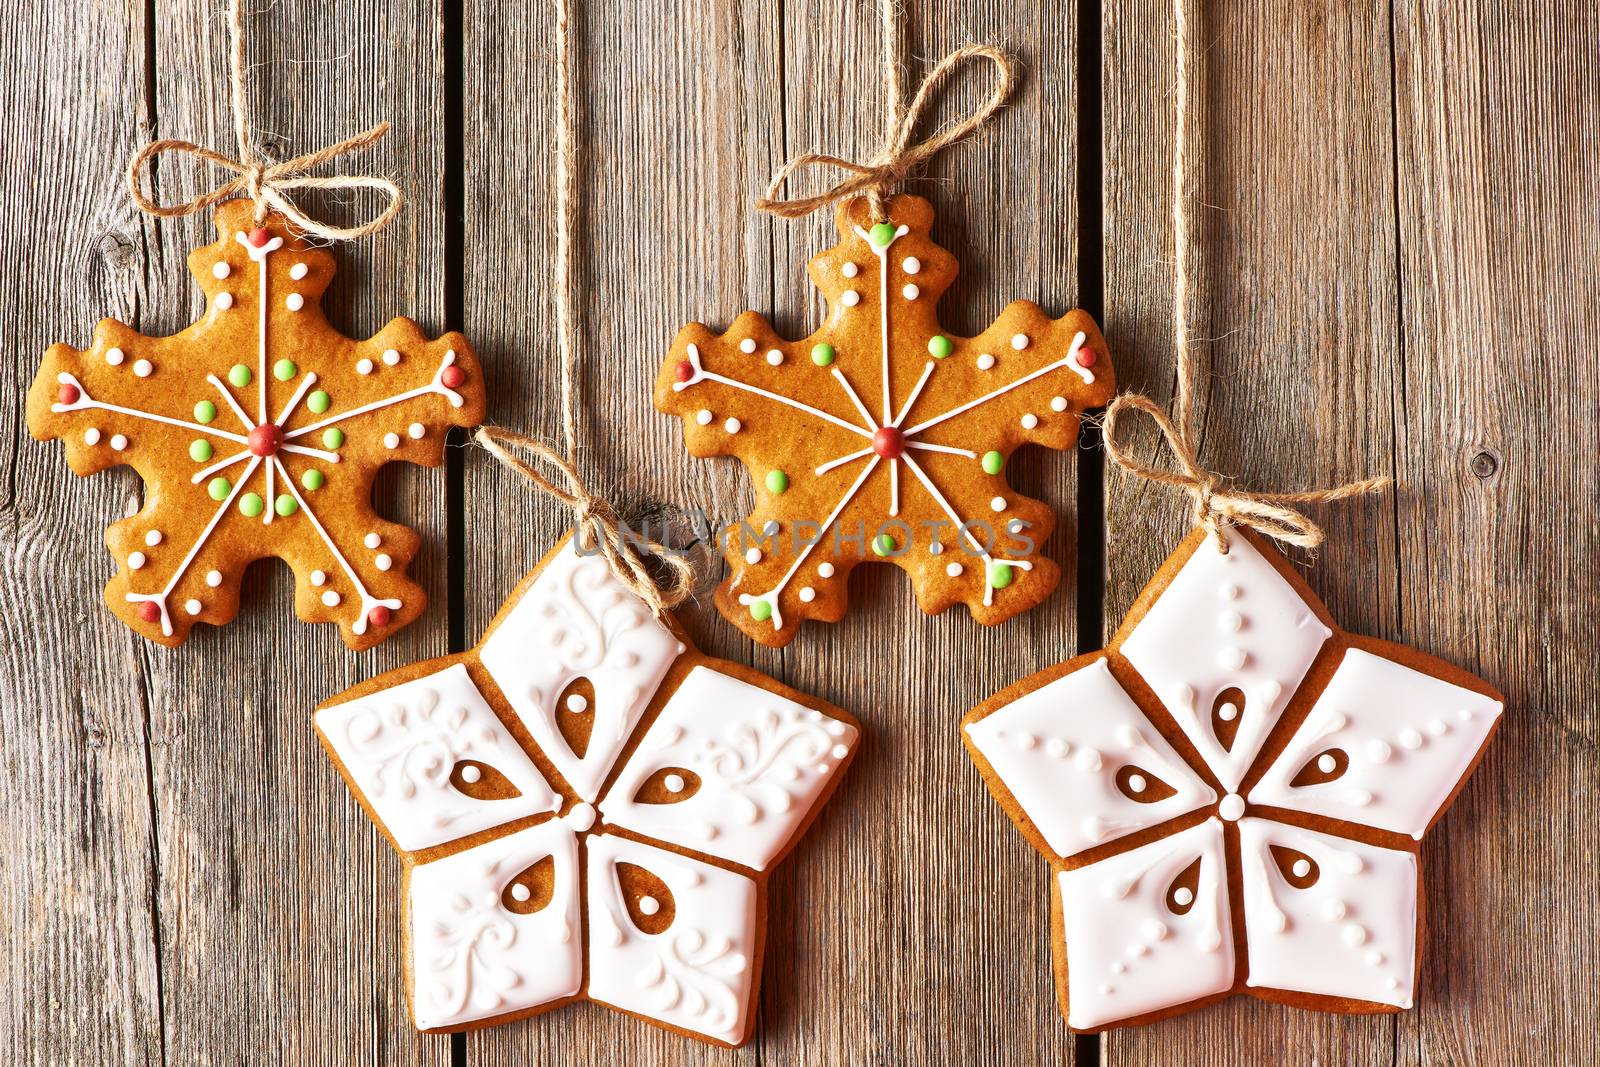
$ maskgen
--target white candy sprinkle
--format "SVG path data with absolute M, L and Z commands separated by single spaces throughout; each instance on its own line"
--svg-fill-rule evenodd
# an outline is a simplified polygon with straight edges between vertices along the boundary
M 908 283 L 903 288 L 902 293 L 906 300 L 916 300 L 920 294 L 920 290 L 917 285 Z
M 746 551 L 744 558 L 747 564 L 752 565 L 759 563 L 762 558 L 762 554 L 759 548 L 753 547 Z
M 905 273 L 914 275 L 920 272 L 922 266 L 919 260 L 915 257 L 908 257 L 902 261 L 902 267 Z
M 391 569 L 392 565 L 392 559 L 387 553 L 379 553 L 374 559 L 374 564 L 377 569 L 385 572 Z
M 154 547 L 160 544 L 163 539 L 163 535 L 160 530 L 152 529 L 146 535 L 144 539 L 147 546 Z
M 468 783 L 476 783 L 482 778 L 482 772 L 478 767 L 471 765 L 464 766 L 460 773 L 462 780 Z
M 1294 862 L 1292 866 L 1292 872 L 1296 877 L 1303 878 L 1307 876 L 1310 872 L 1310 864 L 1307 860 L 1302 858 Z
M 741 351 L 747 354 L 754 353 L 757 347 L 757 341 L 753 337 L 746 338 L 740 342 L 739 347 Z
M 1020 420 L 1021 426 L 1025 429 L 1031 430 L 1037 427 L 1039 421 L 1036 415 L 1029 413 L 1023 415 Z
M 946 570 L 947 575 L 951 577 L 959 577 L 963 572 L 963 566 L 958 562 L 953 561 L 947 565 Z
M 1316 765 L 1320 772 L 1326 774 L 1331 774 L 1335 769 L 1338 764 L 1333 754 L 1325 753 L 1318 757 Z
M 1068 406 L 1068 402 L 1066 398 L 1061 396 L 1056 396 L 1051 399 L 1050 404 L 1051 409 L 1056 412 L 1060 412 L 1065 411 Z
M 841 296 L 840 301 L 843 306 L 850 307 L 856 306 L 860 300 L 860 293 L 853 291 L 847 291 Z
M 286 297 L 285 304 L 286 308 L 291 311 L 298 311 L 302 309 L 304 305 L 304 299 L 302 295 L 297 293 L 291 293 Z
M 219 261 L 213 265 L 212 272 L 215 279 L 222 280 L 228 278 L 231 272 L 231 266 L 225 261 Z
M 1230 722 L 1237 718 L 1239 711 L 1238 706 L 1230 701 L 1221 705 L 1217 712 L 1219 719 L 1225 722 Z
M 205 581 L 208 587 L 217 588 L 222 583 L 223 575 L 218 570 L 210 570 L 205 577 Z
M 400 362 L 401 356 L 398 350 L 388 349 L 381 354 L 381 358 L 384 363 L 389 366 L 395 366 Z
M 1011 343 L 1013 349 L 1019 351 L 1027 348 L 1030 342 L 1027 335 L 1019 333 L 1013 336 Z
M 990 505 L 992 511 L 999 512 L 1004 511 L 1007 505 L 1006 499 L 1000 496 L 996 496 L 991 500 Z
M 301 280 L 308 274 L 308 267 L 306 263 L 302 262 L 298 262 L 291 267 L 290 276 L 293 280 Z
M 400 439 L 399 435 L 393 432 L 386 433 L 382 440 L 384 445 L 390 449 L 396 449 L 400 444 Z
M 801 588 L 798 594 L 801 601 L 805 603 L 809 603 L 813 601 L 816 595 L 815 590 L 811 587 L 807 586 Z
M 227 292 L 222 292 L 216 297 L 215 306 L 220 310 L 227 310 L 231 308 L 233 304 L 233 298 L 231 294 Z
M 531 897 L 531 891 L 525 884 L 519 883 L 514 883 L 511 888 L 511 894 L 514 900 L 521 902 L 527 902 Z M 463 772 L 463 778 L 465 778 L 465 769 Z
M 975 362 L 978 369 L 986 371 L 991 369 L 995 365 L 996 359 L 992 354 L 984 353 L 978 356 Z
M 356 367 L 358 373 L 364 376 L 371 374 L 374 369 L 374 365 L 371 359 L 363 358 L 357 362 Z
M 670 792 L 674 793 L 681 792 L 686 786 L 686 782 L 682 776 L 677 774 L 668 774 L 663 779 L 663 785 Z
M 841 274 L 847 278 L 855 278 L 859 272 L 859 266 L 852 262 L 847 262 L 841 266 Z
M 660 904 L 653 896 L 644 896 L 639 899 L 638 904 L 639 911 L 646 916 L 655 915 L 660 909 Z
M 775 349 L 771 349 L 766 354 L 766 359 L 769 364 L 773 366 L 778 366 L 782 364 L 784 356 L 781 350 Z
M 310 584 L 314 587 L 320 587 L 326 583 L 326 573 L 320 570 L 313 570 L 309 576 Z
M 112 347 L 107 350 L 104 358 L 108 365 L 115 366 L 119 366 L 123 363 L 125 356 L 124 352 L 118 347 Z
M 725 431 L 730 434 L 737 434 L 743 426 L 737 418 L 731 417 L 725 421 L 724 426 Z
M 565 703 L 568 711 L 572 713 L 581 713 L 587 710 L 588 706 L 588 699 L 580 693 L 571 693 L 568 697 Z
M 376 532 L 368 532 L 362 540 L 366 548 L 373 549 L 378 548 L 382 541 L 380 535 Z
M 192 616 L 197 616 L 203 611 L 203 603 L 197 599 L 188 599 L 185 604 L 185 609 L 188 614 Z
M 1137 774 L 1131 774 L 1127 780 L 1128 789 L 1132 792 L 1137 793 L 1143 793 L 1146 789 L 1148 785 L 1148 781 L 1144 776 Z
M 84 440 L 86 444 L 92 446 L 98 444 L 101 438 L 101 431 L 97 428 L 90 427 L 84 434 Z
M 128 556 L 127 563 L 129 568 L 133 570 L 141 569 L 146 564 L 146 557 L 142 552 L 136 551 Z
M 115 450 L 120 452 L 126 449 L 129 444 L 128 438 L 121 434 L 114 434 L 110 440 L 110 446 Z
M 1217 620 L 1218 627 L 1225 632 L 1237 632 L 1242 628 L 1243 620 L 1239 613 L 1230 610 L 1219 613 Z
M 818 568 L 818 573 L 821 578 L 831 578 L 835 573 L 835 566 L 830 562 L 822 562 Z
M 1224 669 L 1237 671 L 1242 668 L 1246 661 L 1246 653 L 1241 649 L 1234 647 L 1228 647 L 1220 650 L 1217 655 L 1217 661 Z
M 341 601 L 340 595 L 337 591 L 331 590 L 327 590 L 322 595 L 321 599 L 323 604 L 328 607 L 336 607 Z
M 708 425 L 712 422 L 714 417 L 712 412 L 707 409 L 702 409 L 697 413 L 696 420 L 699 425 L 703 426 Z
M 135 375 L 141 378 L 149 377 L 154 372 L 154 366 L 148 359 L 139 359 L 134 363 L 133 368 Z
M 421 422 L 415 422 L 409 425 L 407 432 L 412 439 L 421 440 L 426 434 L 426 427 Z
M 1173 894 L 1175 902 L 1180 906 L 1186 906 L 1193 902 L 1194 896 L 1193 891 L 1186 887 L 1180 887 Z

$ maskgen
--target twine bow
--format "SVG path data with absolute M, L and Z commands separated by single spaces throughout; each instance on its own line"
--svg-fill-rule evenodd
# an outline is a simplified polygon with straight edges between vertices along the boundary
M 131 161 L 126 175 L 133 200 L 143 211 L 161 217 L 187 216 L 235 195 L 246 195 L 254 202 L 256 223 L 263 221 L 269 209 L 282 214 L 303 232 L 331 240 L 350 240 L 381 231 L 401 209 L 405 198 L 398 186 L 387 178 L 359 175 L 303 176 L 306 171 L 345 154 L 367 148 L 383 137 L 390 129 L 388 121 L 319 150 L 276 163 L 260 158 L 253 147 L 246 91 L 242 0 L 229 0 L 229 24 L 232 46 L 230 70 L 231 110 L 239 157 L 235 158 L 185 139 L 160 139 L 147 144 Z M 163 206 L 144 191 L 143 172 L 157 157 L 169 152 L 191 155 L 236 175 L 230 180 L 185 202 Z M 387 203 L 379 213 L 355 227 L 338 227 L 310 217 L 296 206 L 286 190 L 306 188 L 369 189 L 386 195 Z
M 1325 540 L 1321 527 L 1290 504 L 1325 503 L 1386 490 L 1392 483 L 1388 477 L 1373 477 L 1322 489 L 1287 492 L 1252 491 L 1228 485 L 1221 476 L 1202 467 L 1194 446 L 1192 381 L 1196 372 L 1186 324 L 1189 295 L 1188 259 L 1191 236 L 1186 203 L 1188 191 L 1187 144 L 1189 81 L 1187 0 L 1174 0 L 1177 67 L 1174 101 L 1174 144 L 1172 169 L 1174 244 L 1173 336 L 1177 368 L 1174 420 L 1149 396 L 1122 393 L 1111 401 L 1104 416 L 1103 437 L 1108 455 L 1120 468 L 1137 477 L 1181 489 L 1193 495 L 1195 523 L 1209 530 L 1225 554 L 1228 545 L 1224 527 L 1241 524 L 1279 541 L 1313 549 Z M 1148 415 L 1156 424 L 1180 468 L 1176 471 L 1158 468 L 1135 459 L 1118 438 L 1121 417 L 1132 411 Z

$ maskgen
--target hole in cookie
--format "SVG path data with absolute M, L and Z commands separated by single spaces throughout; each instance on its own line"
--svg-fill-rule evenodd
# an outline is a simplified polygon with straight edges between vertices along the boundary
M 521 796 L 520 790 L 493 766 L 474 760 L 462 760 L 453 765 L 450 776 L 450 782 L 455 789 L 476 800 L 485 801 L 505 800 Z
M 616 872 L 623 900 L 633 924 L 645 934 L 660 934 L 671 926 L 675 913 L 675 903 L 671 892 L 663 881 L 642 867 L 624 862 L 617 862 Z
M 1291 786 L 1302 787 L 1320 784 L 1336 780 L 1344 775 L 1349 765 L 1349 758 L 1344 750 L 1337 748 L 1326 750 L 1314 757 L 1303 766 L 1291 781 Z
M 1138 766 L 1130 764 L 1119 769 L 1115 776 L 1116 787 L 1126 797 L 1140 803 L 1155 803 L 1168 798 L 1176 794 L 1176 790 L 1166 783 Z
M 593 728 L 594 689 L 588 678 L 578 678 L 566 686 L 558 696 L 555 709 L 555 722 L 559 732 L 575 756 L 581 759 L 585 756 Z
M 547 856 L 526 868 L 508 883 L 502 891 L 501 902 L 506 909 L 514 913 L 524 915 L 535 913 L 549 905 L 554 895 L 554 858 Z
M 1276 845 L 1270 845 L 1269 850 L 1275 863 L 1286 881 L 1296 889 L 1307 889 L 1317 882 L 1320 875 L 1318 864 L 1309 856 L 1296 850 Z
M 1245 707 L 1245 698 L 1243 692 L 1237 687 L 1229 687 L 1218 694 L 1214 701 L 1211 719 L 1212 730 L 1218 742 L 1225 751 L 1230 751 L 1236 737 Z
M 641 783 L 633 798 L 635 803 L 656 804 L 674 804 L 688 799 L 697 793 L 701 784 L 701 778 L 691 770 L 678 767 L 667 767 L 654 772 Z
M 1202 859 L 1198 857 L 1177 875 L 1169 886 L 1166 895 L 1166 905 L 1171 912 L 1177 915 L 1186 915 L 1193 907 L 1197 891 Z

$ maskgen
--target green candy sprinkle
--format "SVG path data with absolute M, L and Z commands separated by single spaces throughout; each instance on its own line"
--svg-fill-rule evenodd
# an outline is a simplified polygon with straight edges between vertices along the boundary
M 277 497 L 274 506 L 276 513 L 283 518 L 293 515 L 298 509 L 298 501 L 291 495 L 285 494 Z
M 263 499 L 257 493 L 251 492 L 241 497 L 239 503 L 239 509 L 245 517 L 253 518 L 261 515 L 265 507 Z
M 994 565 L 991 569 L 989 584 L 996 589 L 1004 589 L 1012 583 L 1014 576 L 1014 569 L 1008 564 L 1000 563 Z
M 836 355 L 834 346 L 825 342 L 816 344 L 811 351 L 811 357 L 814 364 L 820 367 L 825 367 L 832 364 Z
M 928 341 L 928 350 L 934 357 L 942 359 L 948 357 L 953 351 L 953 343 L 950 338 L 943 335 L 936 335 Z
M 872 551 L 880 557 L 886 557 L 897 547 L 893 538 L 887 534 L 880 534 L 872 541 Z
M 331 397 L 326 391 L 316 390 L 310 394 L 307 400 L 307 405 L 310 411 L 317 414 L 325 413 L 331 405 Z
M 201 439 L 195 439 L 189 447 L 189 456 L 196 462 L 205 462 L 211 459 L 214 453 L 213 447 L 208 441 Z
M 308 490 L 313 491 L 320 489 L 325 482 L 325 476 L 320 470 L 310 469 L 303 473 L 301 479 L 301 483 L 304 488 Z
M 218 501 L 226 499 L 232 489 L 231 482 L 225 477 L 219 476 L 212 479 L 208 484 L 207 491 L 211 498 Z
M 286 359 L 280 359 L 274 364 L 273 371 L 275 377 L 281 381 L 288 381 L 298 373 L 298 368 L 292 360 Z
M 757 621 L 767 621 L 772 616 L 772 606 L 770 602 L 764 599 L 760 599 L 752 602 L 749 606 L 750 616 Z
M 984 471 L 991 475 L 997 475 L 1002 471 L 1004 464 L 1004 457 L 999 451 L 988 451 L 982 457 L 981 462 Z
M 235 364 L 229 369 L 228 376 L 229 382 L 236 387 L 241 388 L 248 386 L 252 382 L 253 376 L 249 368 L 242 364 Z
M 199 401 L 194 407 L 193 412 L 196 421 L 203 424 L 208 424 L 217 417 L 217 409 L 215 404 L 208 400 Z
M 342 446 L 345 440 L 344 432 L 335 427 L 326 429 L 322 436 L 322 441 L 325 447 L 329 449 L 337 449 Z
M 874 225 L 869 232 L 871 242 L 876 246 L 881 248 L 889 245 L 895 238 L 895 228 L 887 222 L 883 222 Z
M 784 471 L 775 469 L 768 472 L 765 479 L 765 484 L 768 491 L 773 494 L 782 494 L 789 486 L 789 478 Z

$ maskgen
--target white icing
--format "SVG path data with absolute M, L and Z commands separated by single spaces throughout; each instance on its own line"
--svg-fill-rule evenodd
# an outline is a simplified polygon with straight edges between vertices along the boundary
M 713 421 L 714 417 L 713 413 L 707 409 L 702 409 L 697 413 L 696 420 L 699 425 L 704 426 L 708 425 Z
M 1415 964 L 1417 865 L 1411 854 L 1252 817 L 1239 823 L 1250 986 L 1282 989 L 1411 1007 Z M 1307 889 L 1293 888 L 1270 855 L 1269 844 L 1292 849 L 1311 857 L 1317 868 L 1317 881 Z
M 409 437 L 416 440 L 422 439 L 426 434 L 426 429 L 425 425 L 419 422 L 413 422 L 408 426 L 407 431 Z
M 831 578 L 835 573 L 835 566 L 830 562 L 824 562 L 818 565 L 817 572 L 822 579 Z
M 740 341 L 739 345 L 740 351 L 749 354 L 753 354 L 758 347 L 757 342 L 754 337 L 747 337 Z
M 366 548 L 371 549 L 375 549 L 379 547 L 382 542 L 381 537 L 378 533 L 369 531 L 363 538 L 363 543 Z
M 1030 339 L 1024 334 L 1018 333 L 1012 337 L 1011 342 L 1012 349 L 1020 351 L 1026 349 L 1030 343 Z
M 1029 413 L 1023 415 L 1020 420 L 1020 424 L 1022 428 L 1031 430 L 1037 427 L 1039 421 L 1036 415 Z
M 770 365 L 775 367 L 781 365 L 783 361 L 783 354 L 781 350 L 775 349 L 771 349 L 766 354 L 766 360 Z
M 1468 769 L 1503 709 L 1499 701 L 1353 647 L 1346 654 L 1312 709 L 1283 752 L 1252 791 L 1251 801 L 1356 822 L 1420 838 Z M 1344 774 L 1326 783 L 1295 787 L 1289 784 L 1313 758 L 1331 772 L 1335 760 L 1318 754 L 1337 749 L 1349 758 Z
M 990 505 L 992 511 L 997 512 L 1004 511 L 1007 506 L 1007 503 L 1004 497 L 996 496 L 991 500 Z
M 1121 646 L 1122 653 L 1158 695 L 1227 790 L 1236 789 L 1330 632 L 1284 577 L 1242 535 L 1229 538 L 1229 552 L 1222 554 L 1211 536 L 1199 545 Z M 1245 704 L 1231 750 L 1224 750 L 1211 728 L 1212 709 L 1217 696 L 1231 686 L 1244 692 Z M 1213 624 L 1220 589 L 1237 590 L 1231 602 L 1243 619 L 1243 632 L 1235 633 Z
M 127 564 L 130 569 L 135 570 L 141 569 L 146 564 L 146 558 L 143 552 L 135 551 L 130 553 L 127 559 Z
M 161 531 L 157 529 L 153 529 L 148 531 L 144 538 L 145 544 L 149 547 L 154 547 L 159 545 L 163 539 L 163 535 Z
M 233 305 L 234 300 L 231 294 L 227 292 L 220 292 L 215 299 L 215 307 L 219 310 L 229 310 Z
M 212 271 L 213 277 L 219 280 L 224 280 L 230 276 L 231 268 L 227 261 L 220 260 L 213 265 Z
M 149 377 L 154 372 L 154 366 L 148 359 L 139 359 L 134 363 L 133 368 L 135 375 L 141 378 Z
M 401 359 L 401 355 L 396 349 L 387 349 L 381 355 L 382 362 L 386 365 L 391 367 L 397 365 Z
M 188 599 L 185 604 L 185 610 L 191 616 L 197 616 L 202 612 L 203 608 L 202 602 L 197 599 Z
M 317 725 L 372 811 L 402 851 L 418 851 L 523 817 L 556 810 L 560 801 L 481 695 L 464 664 L 316 712 Z M 467 760 L 493 767 L 522 794 L 505 800 L 477 800 L 458 790 L 450 780 L 456 763 Z
M 301 310 L 304 305 L 304 299 L 302 295 L 297 293 L 290 293 L 285 300 L 286 309 L 292 312 Z
M 587 839 L 589 958 L 588 995 L 593 999 L 675 1027 L 731 1043 L 744 1036 L 752 990 L 758 896 L 756 884 L 747 877 L 638 842 L 602 834 Z M 624 903 L 615 865 L 623 862 L 639 866 L 665 883 L 672 895 L 674 911 L 671 925 L 660 934 L 646 934 L 635 925 Z
M 205 577 L 205 581 L 208 586 L 213 588 L 220 586 L 223 577 L 220 571 L 214 570 L 209 570 Z
M 995 358 L 992 354 L 984 353 L 977 357 L 975 364 L 979 370 L 987 371 L 993 368 L 996 362 Z
M 290 269 L 290 277 L 294 280 L 301 280 L 305 278 L 308 272 L 308 265 L 303 262 L 297 262 Z
M 905 299 L 910 300 L 915 300 L 920 294 L 920 290 L 917 285 L 908 283 L 903 287 L 902 292 Z
M 420 1029 L 463 1025 L 576 995 L 582 984 L 577 851 L 573 835 L 560 821 L 549 821 L 503 838 L 412 869 L 407 882 L 411 933 L 412 1014 Z M 554 860 L 554 894 L 545 908 L 523 916 L 504 907 L 507 885 L 526 869 L 548 857 Z M 510 894 L 519 901 L 532 894 Z
M 593 799 L 672 661 L 683 649 L 677 640 L 613 574 L 602 555 L 580 556 L 569 541 L 514 604 L 483 645 L 481 660 L 541 749 L 582 798 Z M 577 757 L 562 737 L 555 723 L 556 702 L 567 686 L 578 678 L 587 678 L 594 689 L 594 716 L 585 756 Z
M 93 446 L 98 444 L 101 438 L 101 431 L 97 428 L 91 427 L 84 432 L 84 440 L 87 445 Z
M 342 599 L 339 593 L 333 590 L 328 590 L 323 593 L 321 599 L 322 603 L 328 607 L 335 607 L 340 603 Z
M 119 366 L 123 363 L 125 356 L 123 350 L 118 347 L 111 347 L 105 351 L 104 358 L 107 364 L 113 366 Z
M 1117 681 L 1103 658 L 1032 691 L 967 727 L 967 734 L 1053 852 L 1064 858 L 1216 802 L 1215 792 L 1203 784 L 1148 722 Z M 1176 792 L 1163 800 L 1143 804 L 1126 796 L 1116 785 L 1117 772 L 1130 764 L 1164 782 Z M 1016 742 L 1021 736 L 1042 741 L 1025 747 Z
M 373 361 L 369 358 L 363 358 L 357 361 L 356 368 L 358 373 L 364 376 L 371 374 L 375 368 Z
M 398 434 L 393 432 L 388 432 L 383 437 L 382 442 L 386 448 L 393 449 L 398 448 L 400 442 L 400 438 Z
M 856 729 L 786 698 L 704 666 L 696 666 L 673 693 L 599 806 L 604 819 L 613 825 L 762 870 L 788 844 L 856 739 Z M 646 779 L 667 767 L 691 769 L 701 780 L 697 793 L 681 802 L 658 804 L 636 802 L 633 798 Z
M 1222 824 L 1213 818 L 1190 829 L 1077 870 L 1061 872 L 1058 877 L 1066 949 L 1068 954 L 1068 1021 L 1074 1028 L 1091 1028 L 1224 992 L 1233 985 L 1235 964 L 1229 911 Z M 1166 900 L 1173 881 L 1198 858 L 1200 862 L 1196 893 L 1186 914 L 1171 912 Z
M 741 431 L 742 426 L 741 422 L 737 418 L 729 417 L 724 424 L 725 431 L 730 434 L 736 434 Z

